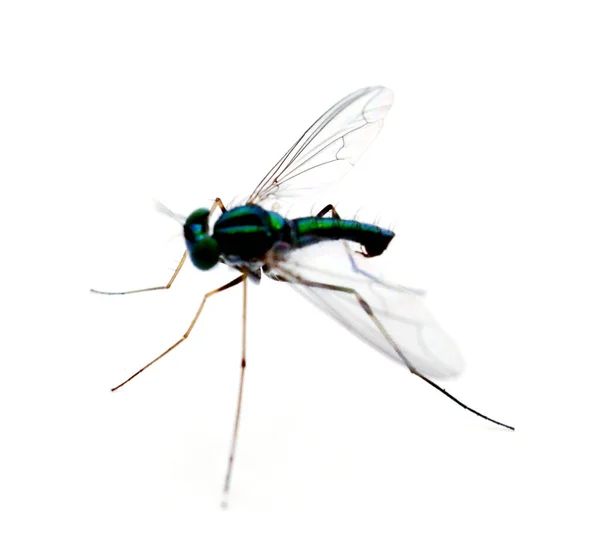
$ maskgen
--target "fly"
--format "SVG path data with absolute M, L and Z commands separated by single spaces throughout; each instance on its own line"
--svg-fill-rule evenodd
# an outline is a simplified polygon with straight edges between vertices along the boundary
M 222 506 L 227 508 L 240 419 L 246 362 L 247 280 L 259 283 L 263 275 L 277 281 L 285 282 L 360 338 L 473 414 L 509 430 L 514 428 L 482 414 L 457 399 L 432 380 L 457 376 L 463 368 L 462 358 L 456 346 L 426 309 L 421 292 L 390 283 L 367 267 L 367 259 L 381 256 L 394 237 L 394 232 L 374 225 L 341 217 L 331 203 L 315 215 L 289 219 L 265 208 L 285 197 L 301 194 L 339 179 L 348 171 L 376 137 L 393 102 L 393 94 L 388 88 L 376 86 L 360 89 L 343 98 L 315 121 L 272 168 L 241 205 L 228 209 L 218 197 L 210 208 L 197 209 L 181 223 L 187 248 L 167 285 L 122 292 L 93 292 L 103 294 L 130 294 L 170 288 L 188 257 L 196 268 L 206 271 L 221 263 L 240 271 L 234 279 L 206 294 L 183 336 L 167 349 L 112 390 L 119 389 L 185 341 L 193 330 L 208 299 L 237 285 L 242 285 L 243 313 L 241 366 L 235 419 L 223 492 Z M 209 221 L 215 212 L 221 213 L 211 229 Z

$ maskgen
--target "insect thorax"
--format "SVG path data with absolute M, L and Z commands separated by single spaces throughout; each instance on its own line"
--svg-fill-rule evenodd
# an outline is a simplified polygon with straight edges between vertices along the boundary
M 224 213 L 215 223 L 212 234 L 219 246 L 222 257 L 229 265 L 238 265 L 242 263 L 253 264 L 264 258 L 269 250 L 278 242 L 293 243 L 292 233 L 289 221 L 274 212 L 270 212 L 259 206 L 251 204 L 234 208 Z

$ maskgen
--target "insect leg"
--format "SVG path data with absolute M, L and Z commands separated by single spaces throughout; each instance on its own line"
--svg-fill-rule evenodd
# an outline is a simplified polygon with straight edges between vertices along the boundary
M 187 255 L 187 251 L 185 251 L 182 256 L 178 265 L 173 274 L 171 278 L 166 285 L 146 288 L 142 289 L 137 289 L 128 291 L 116 292 L 111 292 L 101 291 L 94 289 L 90 289 L 91 292 L 99 294 L 108 295 L 122 295 L 145 292 L 149 291 L 164 290 L 168 290 L 171 286 L 179 273 L 186 259 Z
M 246 280 L 246 274 L 242 274 L 226 284 L 205 294 L 203 299 L 190 325 L 182 337 L 175 343 L 162 353 L 120 384 L 112 388 L 111 391 L 114 391 L 120 388 L 130 381 L 170 352 L 188 338 L 201 313 L 208 298 L 218 293 L 237 285 Z
M 317 217 L 322 217 L 329 212 L 331 212 L 332 216 L 337 219 L 341 219 L 341 218 L 334 206 L 331 204 L 326 205 L 321 211 L 318 212 Z
M 187 257 L 187 250 L 182 256 L 179 263 L 174 272 L 171 278 L 166 285 L 132 290 L 129 291 L 115 292 L 100 291 L 95 289 L 90 289 L 91 292 L 106 295 L 123 295 L 150 291 L 163 290 L 168 290 L 171 286 L 179 273 Z M 217 207 L 224 213 L 226 209 L 220 198 L 216 198 L 209 211 L 209 216 L 215 211 Z
M 247 315 L 247 282 L 245 278 L 246 274 L 244 274 L 243 289 L 243 303 L 242 326 L 242 353 L 239 386 L 236 413 L 228 463 L 223 492 L 222 504 L 223 509 L 228 507 L 228 497 L 230 489 L 230 485 L 236 447 L 241 410 L 244 379 L 246 364 L 246 337 Z
M 221 210 L 222 213 L 225 213 L 227 211 L 221 199 L 217 197 L 214 201 L 209 211 L 209 216 L 211 216 L 214 211 L 215 211 L 217 207 Z
M 412 373 L 442 393 L 451 400 L 463 408 L 480 417 L 495 424 L 514 431 L 514 427 L 508 425 L 495 420 L 481 413 L 466 405 L 437 384 L 419 372 L 410 362 L 396 344 L 374 313 L 371 307 L 357 291 L 351 288 L 313 281 L 309 281 L 294 275 L 292 279 L 280 278 L 282 280 L 293 283 L 298 283 L 308 287 L 325 289 L 353 295 L 356 299 L 360 306 L 371 319 L 381 333 L 390 344 Z

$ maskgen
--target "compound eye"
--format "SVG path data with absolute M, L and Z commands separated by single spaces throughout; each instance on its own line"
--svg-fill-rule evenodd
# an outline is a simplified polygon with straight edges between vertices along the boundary
M 210 236 L 206 235 L 188 244 L 188 248 L 192 262 L 198 269 L 207 270 L 215 266 L 219 260 L 220 252 L 217 242 Z
M 203 207 L 202 209 L 198 209 L 191 213 L 186 220 L 186 225 L 206 225 L 208 221 L 209 211 Z
M 187 240 L 192 240 L 196 237 L 208 233 L 208 225 L 209 211 L 206 209 L 198 209 L 189 215 L 184 225 L 184 235 Z

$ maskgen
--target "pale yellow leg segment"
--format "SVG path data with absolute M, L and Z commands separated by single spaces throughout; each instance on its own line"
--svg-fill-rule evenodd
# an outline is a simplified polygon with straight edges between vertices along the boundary
M 166 290 L 170 288 L 182 268 L 187 256 L 187 251 L 185 251 L 181 258 L 181 259 L 171 278 L 166 285 L 133 290 L 129 291 L 117 292 L 111 292 L 99 291 L 94 289 L 90 289 L 91 292 L 99 294 L 110 295 L 123 295 L 143 292 L 161 290 Z
M 233 434 L 231 444 L 226 476 L 223 490 L 222 507 L 227 508 L 233 466 L 236 448 L 242 403 L 243 388 L 246 363 L 246 337 L 247 315 L 247 285 L 246 274 L 244 274 L 243 291 L 243 305 L 242 328 L 242 356 L 237 405 Z
M 161 354 L 146 365 L 120 384 L 111 389 L 112 392 L 120 388 L 130 381 L 170 352 L 188 338 L 201 313 L 208 298 L 216 294 L 243 282 L 245 283 L 246 275 L 243 274 L 226 284 L 205 294 L 200 306 L 187 330 L 181 339 L 180 339 Z

